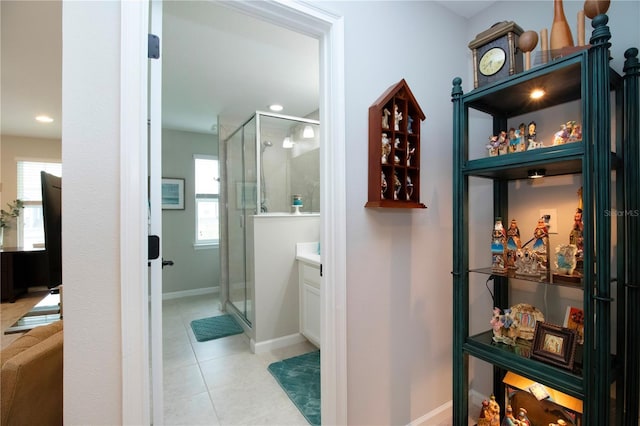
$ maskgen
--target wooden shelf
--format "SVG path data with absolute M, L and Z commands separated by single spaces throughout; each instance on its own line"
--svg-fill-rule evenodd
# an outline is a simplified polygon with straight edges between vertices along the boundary
M 404 79 L 385 91 L 369 109 L 369 175 L 368 201 L 364 206 L 370 208 L 427 208 L 419 201 L 420 191 L 420 164 L 421 152 L 420 125 L 425 116 Z

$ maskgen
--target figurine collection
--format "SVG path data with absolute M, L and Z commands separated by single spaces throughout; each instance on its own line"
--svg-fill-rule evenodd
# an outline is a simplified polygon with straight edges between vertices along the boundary
M 512 127 L 507 131 L 502 131 L 497 135 L 493 135 L 489 138 L 489 142 L 486 146 L 490 157 L 526 151 L 545 147 L 544 142 L 538 138 L 535 121 L 531 121 L 528 126 L 523 123 L 520 124 L 517 129 Z M 560 145 L 569 143 L 582 141 L 582 126 L 575 121 L 568 121 L 560 126 L 560 130 L 555 133 L 553 137 L 552 145 Z

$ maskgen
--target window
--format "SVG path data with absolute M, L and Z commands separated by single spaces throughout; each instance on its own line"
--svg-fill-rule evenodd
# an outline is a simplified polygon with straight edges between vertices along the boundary
M 45 172 L 62 177 L 62 163 L 44 162 L 18 161 L 17 166 L 17 198 L 24 202 L 24 208 L 20 216 L 18 224 L 18 245 L 28 248 L 33 247 L 44 246 L 44 234 L 42 204 L 42 196 L 40 171 L 44 170 Z
M 204 245 L 217 244 L 219 239 L 219 167 L 217 157 L 202 155 L 194 155 L 195 185 L 195 193 L 196 237 L 195 241 L 196 245 Z

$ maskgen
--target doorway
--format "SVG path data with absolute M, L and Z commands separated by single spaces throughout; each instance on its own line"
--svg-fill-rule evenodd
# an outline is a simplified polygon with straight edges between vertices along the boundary
M 345 200 L 345 160 L 343 155 L 345 138 L 344 103 L 344 37 L 343 22 L 340 17 L 305 4 L 296 2 L 284 4 L 277 2 L 231 2 L 226 4 L 251 15 L 321 39 L 321 87 L 320 118 L 323 128 L 323 151 L 321 155 L 322 182 L 321 202 L 328 214 L 323 220 L 321 239 L 323 243 L 323 261 L 326 265 L 321 305 L 323 322 L 322 385 L 322 410 L 325 421 L 332 424 L 346 424 L 346 283 Z M 143 65 L 135 56 L 123 51 L 122 68 L 137 77 L 138 87 L 146 87 L 146 73 L 142 72 Z M 141 25 L 138 13 L 145 13 L 139 9 L 131 13 L 128 7 L 123 9 L 123 46 L 134 35 L 130 30 Z M 146 110 L 146 100 L 138 99 L 140 92 L 124 86 L 121 95 L 123 105 Z M 140 399 L 124 397 L 123 402 L 123 420 L 138 419 L 143 405 L 135 403 Z M 133 297 L 123 299 L 123 317 L 132 312 L 139 312 L 148 303 L 136 293 Z M 128 348 L 138 348 L 137 353 L 145 354 L 145 339 L 137 339 L 135 332 L 123 337 L 123 345 Z M 138 230 L 142 235 L 147 231 L 138 218 L 123 216 L 121 226 L 123 230 Z M 134 375 L 123 375 L 123 393 L 126 397 L 141 388 Z M 125 263 L 135 270 L 147 261 L 131 248 L 132 256 L 126 258 Z M 123 122 L 123 138 L 130 136 L 132 140 L 140 140 L 146 147 L 146 141 L 139 137 L 139 128 L 127 128 Z M 137 156 L 141 147 L 132 144 L 123 146 L 124 155 Z M 135 281 L 138 271 L 122 279 L 123 293 L 132 293 L 125 288 Z M 136 360 L 124 359 L 123 371 L 133 370 L 138 365 Z M 135 192 L 145 193 L 139 189 L 122 194 L 123 205 L 127 203 Z M 144 53 L 144 46 L 132 41 L 131 46 L 138 45 L 139 53 Z M 141 186 L 147 180 L 145 175 L 139 182 Z

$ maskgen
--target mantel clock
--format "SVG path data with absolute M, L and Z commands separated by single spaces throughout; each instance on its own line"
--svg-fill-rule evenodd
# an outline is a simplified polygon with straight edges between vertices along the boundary
M 473 56 L 474 88 L 477 88 L 504 78 L 522 71 L 523 69 L 523 57 L 522 53 L 518 47 L 519 36 L 523 33 L 523 29 L 512 21 L 504 21 L 495 24 L 490 28 L 478 34 L 474 40 L 470 42 L 468 46 L 472 51 Z

